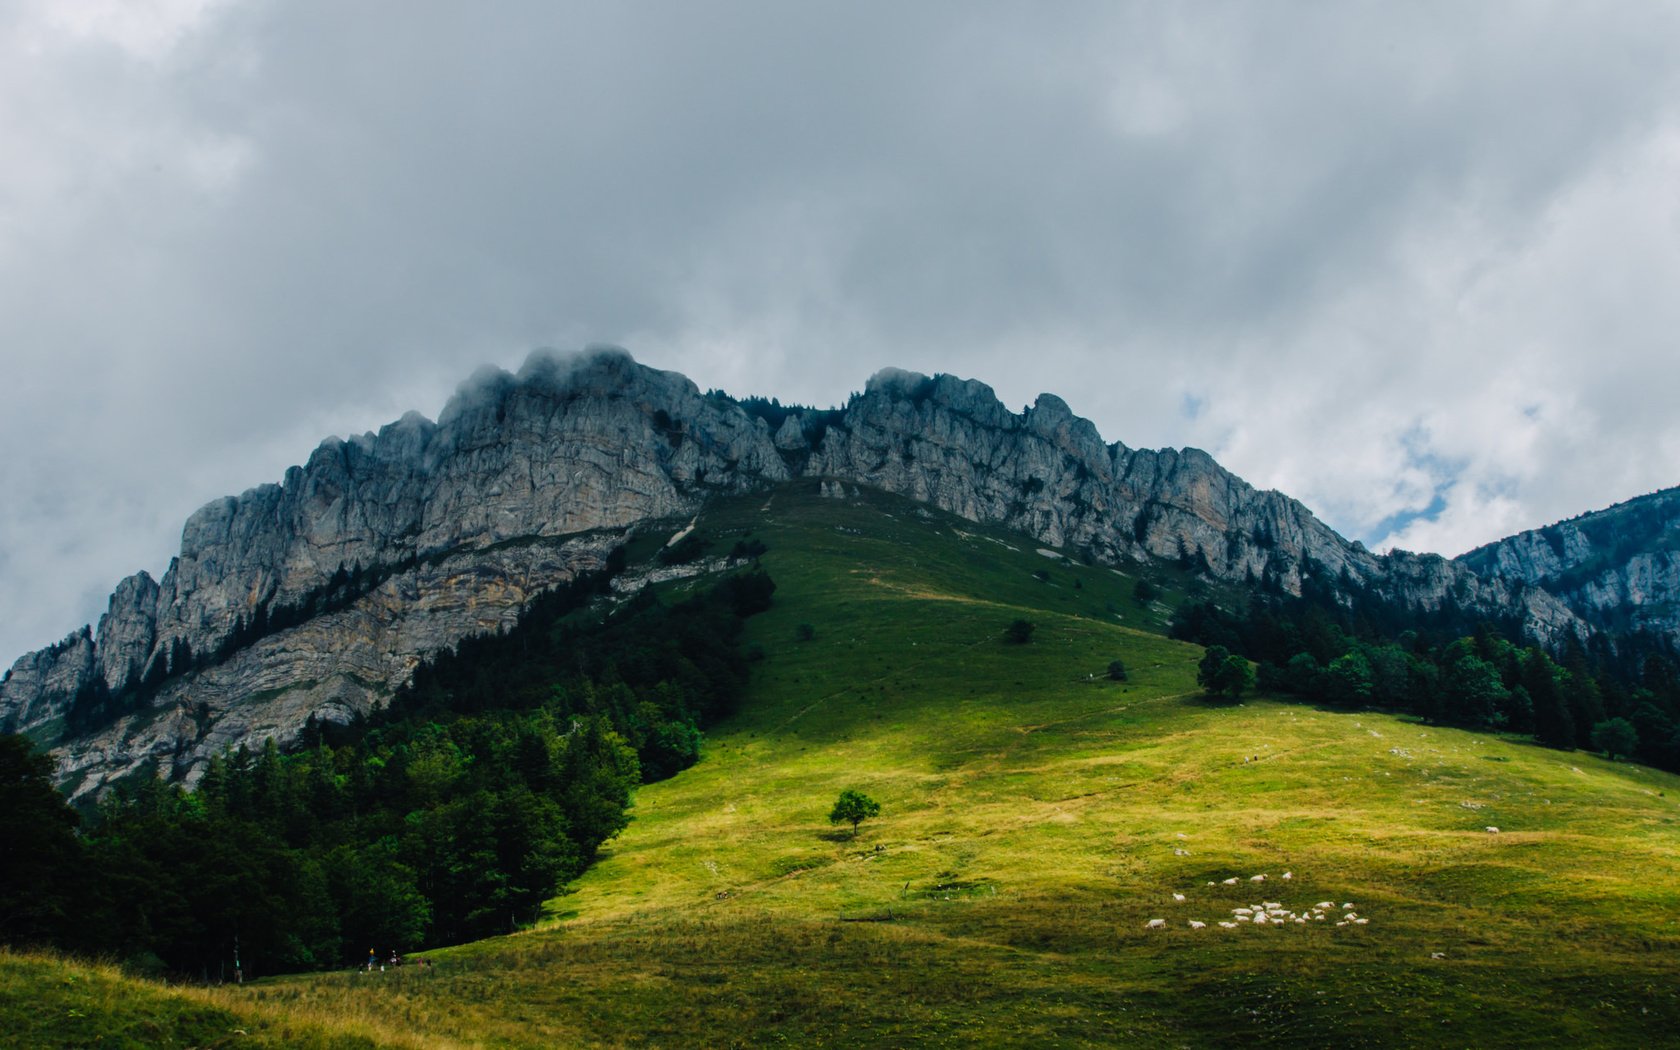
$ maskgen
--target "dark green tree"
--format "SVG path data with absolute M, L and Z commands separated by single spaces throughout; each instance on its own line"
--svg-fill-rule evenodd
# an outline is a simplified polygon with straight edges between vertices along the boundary
M 1502 709 L 1506 700 L 1506 692 L 1497 669 L 1492 663 L 1478 656 L 1474 638 L 1462 638 L 1449 645 L 1443 660 L 1444 721 L 1470 726 L 1489 725 L 1497 728 L 1503 726 Z
M 854 837 L 858 826 L 863 820 L 877 816 L 881 812 L 879 803 L 862 793 L 852 789 L 846 789 L 841 792 L 829 815 L 829 820 L 831 824 L 850 823 Z
M 1569 711 L 1569 701 L 1563 696 L 1563 670 L 1539 649 L 1529 648 L 1523 652 L 1519 680 L 1534 704 L 1534 733 L 1542 743 L 1555 747 L 1573 747 L 1575 743 L 1575 730 Z
M 0 942 L 21 943 L 49 940 L 59 935 L 71 917 L 76 903 L 68 878 L 79 870 L 80 846 L 74 832 L 80 820 L 51 783 L 52 763 L 47 756 L 35 752 L 25 736 L 0 734 Z
M 1352 707 L 1362 706 L 1370 701 L 1374 686 L 1373 681 L 1374 675 L 1370 662 L 1362 651 L 1356 647 L 1331 662 L 1326 672 L 1331 699 L 1341 705 Z
M 1036 625 L 1024 619 L 1016 619 L 1005 630 L 1005 640 L 1012 644 L 1026 644 L 1030 641 Z
M 1117 681 L 1127 681 L 1127 673 L 1123 660 L 1115 659 L 1110 662 L 1107 669 L 1107 677 L 1112 680 Z
M 1619 755 L 1624 757 L 1632 755 L 1638 747 L 1639 740 L 1637 731 L 1632 723 L 1625 719 L 1618 717 L 1599 722 L 1593 726 L 1591 734 L 1593 746 L 1605 753 L 1607 758 L 1613 760 Z
M 1247 660 L 1218 645 L 1208 647 L 1199 665 L 1197 681 L 1209 695 L 1227 695 L 1235 700 L 1254 683 L 1254 673 Z

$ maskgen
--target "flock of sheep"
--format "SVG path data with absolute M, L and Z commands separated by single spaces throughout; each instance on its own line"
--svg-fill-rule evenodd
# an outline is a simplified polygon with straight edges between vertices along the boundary
M 1338 907 L 1333 901 L 1322 901 L 1301 912 L 1286 909 L 1279 901 L 1265 901 L 1249 906 L 1231 908 L 1232 919 L 1217 921 L 1218 927 L 1233 930 L 1243 923 L 1259 926 L 1269 925 L 1278 926 L 1293 924 L 1303 925 L 1334 919 L 1337 927 L 1368 924 L 1369 920 L 1357 914 L 1354 903 L 1345 902 Z M 1153 918 L 1146 922 L 1145 929 L 1166 929 L 1169 923 L 1163 918 Z M 1209 887 L 1238 885 L 1240 877 L 1231 877 L 1220 882 L 1208 881 Z M 1191 918 L 1187 925 L 1192 929 L 1205 929 L 1209 923 Z M 1175 903 L 1184 905 L 1188 899 L 1184 893 L 1173 892 L 1172 896 Z M 1248 881 L 1255 884 L 1264 883 L 1269 877 L 1265 874 L 1250 876 Z M 1293 879 L 1293 872 L 1284 872 L 1280 879 L 1287 882 Z

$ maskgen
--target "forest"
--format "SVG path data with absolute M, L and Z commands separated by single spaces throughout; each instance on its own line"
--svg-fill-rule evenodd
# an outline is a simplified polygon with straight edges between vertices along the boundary
M 1475 620 L 1450 608 L 1426 614 L 1398 607 L 1369 592 L 1344 601 L 1345 579 L 1338 589 L 1321 585 L 1309 574 L 1299 598 L 1264 588 L 1251 593 L 1246 608 L 1234 613 L 1208 600 L 1180 606 L 1171 625 L 1171 636 L 1246 657 L 1258 666 L 1254 682 L 1261 690 L 1290 695 L 1344 709 L 1374 708 L 1409 713 L 1436 724 L 1530 734 L 1541 744 L 1562 749 L 1586 748 L 1680 772 L 1680 674 L 1672 644 L 1651 634 L 1568 636 L 1558 651 L 1508 640 L 1521 634 L 1514 625 Z
M 131 778 L 86 812 L 73 811 L 51 785 L 51 763 L 19 736 L 0 737 L 0 818 L 7 856 L 0 882 L 0 940 L 118 958 L 135 969 L 195 979 L 224 980 L 336 966 L 509 931 L 539 919 L 543 903 L 592 863 L 602 845 L 627 825 L 636 784 L 670 776 L 697 760 L 703 728 L 734 708 L 746 680 L 748 661 L 737 645 L 743 618 L 768 607 L 775 584 L 753 566 L 731 574 L 703 594 L 667 605 L 646 590 L 602 616 L 592 611 L 605 579 L 591 577 L 547 593 L 508 632 L 470 639 L 419 668 L 412 683 L 369 717 L 348 726 L 309 725 L 300 746 L 283 753 L 272 738 L 255 751 L 242 747 L 213 760 L 192 792 L 153 776 Z

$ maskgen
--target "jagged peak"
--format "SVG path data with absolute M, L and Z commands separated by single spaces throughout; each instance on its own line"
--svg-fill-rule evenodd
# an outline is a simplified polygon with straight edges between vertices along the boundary
M 894 401 L 907 401 L 913 404 L 928 402 L 980 419 L 993 426 L 1006 427 L 1019 418 L 1008 411 L 997 397 L 992 387 L 982 382 L 942 373 L 930 377 L 917 372 L 889 367 L 877 371 L 865 385 L 865 396 L 875 395 Z

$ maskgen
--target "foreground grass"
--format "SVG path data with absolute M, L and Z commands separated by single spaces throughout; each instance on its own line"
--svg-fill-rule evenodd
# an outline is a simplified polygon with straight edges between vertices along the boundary
M 1128 576 L 1040 553 L 1034 544 L 879 497 L 833 502 L 790 491 L 721 506 L 700 521 L 723 548 L 748 529 L 768 545 L 777 604 L 748 628 L 764 655 L 744 710 L 711 733 L 700 765 L 639 792 L 634 823 L 536 931 L 433 953 L 437 966 L 378 975 L 312 975 L 205 993 L 201 1001 L 242 1017 L 352 1019 L 354 1037 L 419 1045 L 551 1046 L 970 1045 L 1065 1046 L 1651 1046 L 1672 1043 L 1680 1022 L 1674 967 L 1680 937 L 1680 778 L 1495 736 L 1440 729 L 1384 715 L 1335 713 L 1263 699 L 1209 704 L 1192 687 L 1197 650 L 1158 635 L 1163 608 L 1139 608 Z M 1296 911 L 1323 900 L 1352 904 L 1368 925 L 1217 926 L 1234 908 L 1274 900 Z M 854 836 L 825 821 L 836 794 L 849 786 L 868 792 L 884 809 Z M 1039 625 L 1030 645 L 1005 645 L 1002 627 L 1021 616 Z M 1116 657 L 1131 670 L 1124 684 L 1101 678 Z

